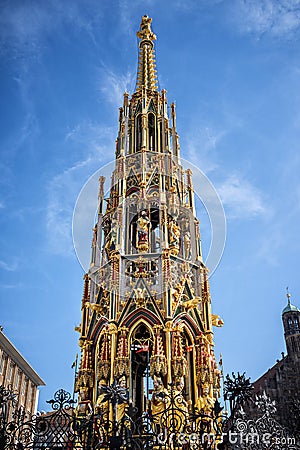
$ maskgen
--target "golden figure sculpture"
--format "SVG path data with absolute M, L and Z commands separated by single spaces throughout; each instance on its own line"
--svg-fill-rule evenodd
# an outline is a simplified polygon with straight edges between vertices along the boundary
M 187 231 L 184 235 L 183 240 L 184 249 L 185 257 L 186 259 L 190 259 L 191 255 L 191 241 L 190 232 Z
M 161 416 L 166 409 L 169 402 L 169 395 L 167 390 L 164 386 L 162 379 L 160 377 L 154 376 L 153 380 L 154 384 L 154 391 L 152 395 L 151 404 L 151 410 L 153 417 L 154 422 L 159 423 L 160 423 L 161 417 Z
M 88 397 L 88 390 L 90 390 L 86 387 L 80 387 L 79 393 L 79 397 L 80 399 L 77 407 L 76 410 L 77 415 L 82 417 L 89 418 L 93 413 L 92 405 L 91 402 Z
M 140 29 L 137 33 L 137 36 L 141 39 L 146 39 L 155 40 L 156 38 L 155 34 L 152 32 L 151 27 L 152 18 L 151 18 L 146 15 L 145 14 L 142 18 Z
M 184 380 L 185 379 L 181 378 L 180 379 L 176 381 L 175 385 L 174 398 L 175 414 L 177 415 L 178 421 L 176 424 L 177 432 L 182 432 L 183 428 L 187 422 L 188 418 L 188 409 L 189 405 L 187 401 L 185 399 L 183 394 L 184 384 Z
M 102 379 L 99 384 L 99 394 L 96 402 L 95 409 L 95 413 L 100 415 L 101 417 L 102 415 L 102 419 L 104 422 L 108 419 L 109 405 L 108 400 L 104 401 L 103 401 L 105 396 L 107 394 L 101 391 L 102 386 L 106 386 L 106 380 Z
M 224 321 L 223 320 L 220 316 L 213 314 L 211 315 L 212 319 L 212 324 L 213 326 L 222 327 L 224 325 Z
M 126 409 L 128 406 L 128 402 L 124 402 L 122 403 L 118 403 L 116 409 L 116 420 L 119 424 L 119 421 L 121 421 L 125 414 Z M 123 389 L 124 391 L 124 396 L 125 394 L 128 398 L 127 383 L 125 375 L 124 375 L 120 377 L 118 381 L 119 387 Z
M 142 211 L 141 215 L 138 219 L 137 222 L 137 245 L 138 249 L 140 252 L 144 252 L 148 251 L 149 247 L 149 228 L 151 223 L 146 211 Z
M 214 400 L 209 394 L 209 385 L 204 383 L 202 391 L 202 395 L 198 398 L 195 406 L 199 413 L 203 413 L 207 415 L 211 415 L 211 412 L 214 407 Z
M 105 245 L 104 247 L 108 257 L 110 257 L 111 253 L 115 250 L 117 234 L 117 229 L 115 224 L 112 220 L 110 227 L 110 228 L 107 232 L 107 234 L 105 240 Z
M 180 234 L 180 230 L 178 226 L 175 221 L 176 220 L 171 220 L 168 227 L 169 231 L 169 241 L 170 253 L 176 256 L 178 255 L 179 251 L 179 244 Z

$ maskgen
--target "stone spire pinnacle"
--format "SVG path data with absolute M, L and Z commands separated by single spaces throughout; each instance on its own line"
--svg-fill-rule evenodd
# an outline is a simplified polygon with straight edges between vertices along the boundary
M 137 74 L 136 91 L 140 91 L 144 88 L 149 90 L 156 91 L 157 89 L 157 84 L 156 65 L 155 61 L 154 40 L 156 40 L 156 36 L 151 29 L 151 25 L 152 19 L 145 15 L 144 15 L 141 22 L 140 29 L 137 33 L 137 37 L 140 39 L 139 48 L 138 70 Z

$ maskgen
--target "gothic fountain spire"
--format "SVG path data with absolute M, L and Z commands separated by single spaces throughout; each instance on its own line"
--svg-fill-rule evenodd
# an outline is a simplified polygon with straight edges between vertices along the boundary
M 143 15 L 138 35 L 139 41 L 139 64 L 136 90 L 131 96 L 125 92 L 122 108 L 120 106 L 115 167 L 112 176 L 109 196 L 104 200 L 104 178 L 100 177 L 97 222 L 93 230 L 91 265 L 85 280 L 84 297 L 82 303 L 82 324 L 80 329 L 81 363 L 75 387 L 79 395 L 77 415 L 85 414 L 87 402 L 101 410 L 103 417 L 121 419 L 132 405 L 140 416 L 150 408 L 152 415 L 161 414 L 166 410 L 163 394 L 171 401 L 175 394 L 179 403 L 173 405 L 174 412 L 183 404 L 182 419 L 184 423 L 193 408 L 211 415 L 213 402 L 218 398 L 220 389 L 220 374 L 214 357 L 213 326 L 221 326 L 222 322 L 218 316 L 212 314 L 207 269 L 202 259 L 199 222 L 196 216 L 191 170 L 183 168 L 180 162 L 180 148 L 176 125 L 176 111 L 174 102 L 168 107 L 166 90 L 158 91 L 154 51 L 155 34 L 151 31 L 151 18 Z M 114 389 L 126 394 L 117 401 L 103 401 L 104 391 L 113 393 Z M 153 382 L 154 392 L 152 396 L 149 388 Z

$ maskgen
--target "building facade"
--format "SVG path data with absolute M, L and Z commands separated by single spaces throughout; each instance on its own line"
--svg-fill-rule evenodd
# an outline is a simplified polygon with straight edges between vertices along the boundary
M 300 310 L 294 305 L 291 302 L 289 293 L 287 293 L 288 302 L 282 313 L 282 318 L 287 354 L 282 353 L 282 358 L 271 368 L 253 383 L 255 392 L 260 393 L 265 392 L 275 403 L 277 410 L 277 419 L 283 425 L 288 427 L 294 431 L 300 432 Z
M 30 415 L 36 413 L 38 400 L 38 386 L 44 386 L 45 382 L 41 378 L 25 359 L 1 330 L 0 333 L 0 385 L 13 391 L 16 395 L 17 405 L 17 409 L 21 408 Z M 11 412 L 9 409 L 7 418 L 9 421 Z
M 196 216 L 191 170 L 184 170 L 180 162 L 180 146 L 176 126 L 176 112 L 174 103 L 168 106 L 166 90 L 158 91 L 154 44 L 156 37 L 151 29 L 151 18 L 144 16 L 137 34 L 139 41 L 138 73 L 135 91 L 131 97 L 126 92 L 119 113 L 119 129 L 116 142 L 115 165 L 108 194 L 105 194 L 105 179 L 101 176 L 98 200 L 98 219 L 93 231 L 92 254 L 89 272 L 85 275 L 82 302 L 82 320 L 79 326 L 81 357 L 75 388 L 79 395 L 79 414 L 89 414 L 90 410 L 110 408 L 103 400 L 103 388 L 117 383 L 126 393 L 123 405 L 119 405 L 117 419 L 121 418 L 128 404 L 133 405 L 139 414 L 151 410 L 154 415 L 163 407 L 161 397 L 172 387 L 180 394 L 181 407 L 188 411 L 200 410 L 209 415 L 220 392 L 220 374 L 214 353 L 213 326 L 222 326 L 222 320 L 212 312 L 208 272 L 202 258 L 199 222 Z

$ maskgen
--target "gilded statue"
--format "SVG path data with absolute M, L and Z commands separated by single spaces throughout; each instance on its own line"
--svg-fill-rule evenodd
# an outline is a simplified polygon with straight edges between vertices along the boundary
M 151 223 L 146 211 L 142 211 L 141 215 L 140 216 L 137 221 L 137 246 L 139 251 L 143 252 L 148 250 L 149 248 L 149 230 Z
M 202 390 L 202 395 L 198 398 L 195 406 L 197 410 L 201 413 L 208 414 L 206 415 L 211 415 L 211 411 L 213 410 L 214 406 L 214 399 L 209 395 L 210 391 L 209 385 L 208 384 L 204 384 Z
M 141 39 L 145 39 L 156 40 L 156 35 L 152 32 L 151 27 L 151 25 L 152 19 L 146 15 L 145 14 L 142 18 L 142 23 L 141 21 L 140 29 L 137 33 L 137 36 Z
M 165 388 L 162 380 L 161 377 L 155 376 L 153 377 L 154 389 L 151 401 L 151 410 L 153 417 L 154 422 L 156 423 L 160 423 L 162 413 L 164 412 L 167 407 L 169 400 L 169 395 L 167 389 Z
M 109 409 L 109 404 L 108 399 L 104 398 L 107 397 L 106 393 L 102 390 L 103 386 L 106 386 L 106 381 L 103 379 L 101 379 L 99 385 L 99 394 L 96 402 L 95 409 L 95 413 L 100 415 L 101 417 L 102 415 L 102 419 L 105 423 L 106 419 L 107 421 Z
M 88 397 L 88 387 L 84 386 L 81 386 L 79 390 L 79 397 L 78 406 L 76 407 L 76 411 L 77 415 L 86 418 L 90 418 L 93 413 L 92 405 L 91 402 Z
M 183 377 L 181 378 L 175 382 L 174 399 L 174 404 L 176 412 L 176 414 L 178 418 L 179 419 L 176 427 L 178 432 L 181 432 L 185 426 L 185 425 L 188 420 L 188 415 L 189 411 L 188 410 L 189 404 L 185 399 L 183 394 L 184 386 L 184 381 Z
M 191 255 L 191 239 L 190 232 L 188 231 L 184 234 L 183 239 L 183 241 L 185 257 L 186 259 L 190 259 Z
M 116 247 L 117 229 L 117 228 L 114 222 L 112 220 L 111 224 L 106 226 L 104 231 L 105 231 L 106 234 L 105 239 L 105 245 L 104 247 L 108 257 L 110 257 L 112 251 L 114 251 Z
M 126 409 L 128 406 L 128 396 L 129 398 L 127 387 L 126 377 L 127 376 L 123 375 L 118 379 L 119 395 L 121 401 L 118 401 L 116 407 L 116 420 L 117 422 L 121 421 L 125 414 Z
M 212 325 L 218 327 L 222 327 L 224 325 L 224 321 L 223 320 L 220 316 L 213 314 L 211 315 L 212 321 Z
M 171 220 L 168 227 L 169 231 L 169 241 L 170 253 L 176 256 L 178 255 L 179 251 L 180 230 L 175 220 Z

